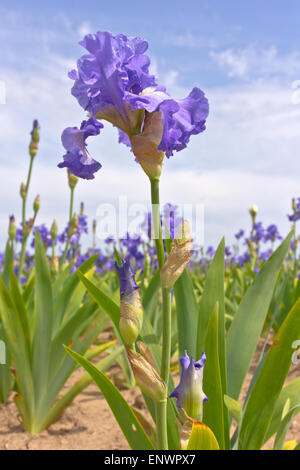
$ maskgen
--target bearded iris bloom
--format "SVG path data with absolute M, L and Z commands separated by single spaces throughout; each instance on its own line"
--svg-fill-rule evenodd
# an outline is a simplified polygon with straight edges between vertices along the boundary
M 77 61 L 77 69 L 70 72 L 69 77 L 74 80 L 72 92 L 82 108 L 89 113 L 94 127 L 98 119 L 104 119 L 119 129 L 119 141 L 131 147 L 134 154 L 150 178 L 159 178 L 164 153 L 168 157 L 186 147 L 191 135 L 203 132 L 208 114 L 208 102 L 203 92 L 195 87 L 185 99 L 175 100 L 167 92 L 165 87 L 159 86 L 154 76 L 149 73 L 150 58 L 145 54 L 149 43 L 138 37 L 128 37 L 122 34 L 114 36 L 109 32 L 98 32 L 94 34 L 89 34 L 79 43 L 88 51 Z M 88 155 L 85 146 L 85 138 L 93 133 L 78 133 L 85 129 L 69 128 L 63 132 L 62 141 L 68 152 L 64 157 L 64 162 L 58 166 L 67 166 L 71 172 L 82 178 L 90 179 L 94 177 L 94 173 L 102 166 Z M 98 134 L 102 123 L 97 129 Z
M 204 364 L 206 360 L 205 352 L 203 351 L 199 360 L 195 362 L 192 356 L 190 359 L 186 351 L 180 359 L 181 369 L 182 367 L 180 382 L 179 384 L 171 394 L 170 397 L 174 397 L 177 398 L 177 408 L 180 410 L 184 410 L 189 417 L 197 421 L 202 421 L 203 407 L 203 402 L 208 400 L 202 389 Z

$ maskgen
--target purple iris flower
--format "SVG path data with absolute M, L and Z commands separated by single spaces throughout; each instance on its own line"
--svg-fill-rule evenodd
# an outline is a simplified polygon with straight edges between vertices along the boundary
M 167 229 L 167 232 L 170 232 L 165 234 L 165 238 L 169 238 L 169 234 L 172 239 L 174 239 L 176 235 L 178 228 L 180 224 L 183 220 L 183 218 L 178 215 L 178 206 L 168 203 L 164 205 L 164 221 L 166 225 Z M 165 228 L 164 225 L 163 228 Z
M 70 172 L 76 176 L 86 179 L 94 179 L 94 173 L 101 168 L 101 164 L 93 159 L 89 154 L 86 148 L 86 139 L 90 136 L 99 134 L 103 124 L 98 121 L 92 116 L 88 121 L 83 121 L 80 128 L 74 127 L 69 127 L 64 130 L 62 136 L 62 143 L 67 152 L 63 157 L 64 161 L 58 164 L 59 168 L 69 167 Z
M 228 258 L 229 257 L 232 255 L 230 247 L 226 246 L 225 249 L 225 254 Z
M 238 240 L 243 237 L 244 233 L 245 233 L 243 229 L 240 229 L 239 232 L 238 231 L 235 235 L 235 238 Z
M 265 233 L 265 241 L 267 241 L 269 240 L 273 242 L 278 239 L 279 240 L 283 239 L 279 232 L 277 226 L 274 224 L 272 224 L 268 226 Z
M 42 224 L 34 228 L 33 233 L 33 239 L 31 243 L 31 247 L 34 248 L 35 244 L 35 238 L 36 230 L 38 230 L 40 234 L 42 241 L 43 244 L 46 249 L 52 244 L 52 239 L 49 231 L 45 224 Z
M 131 137 L 139 134 L 143 131 L 144 121 L 148 113 L 159 112 L 162 125 L 162 135 L 157 147 L 159 151 L 165 152 L 168 158 L 175 151 L 179 151 L 186 147 L 191 135 L 198 134 L 205 130 L 205 124 L 209 109 L 207 100 L 203 92 L 198 88 L 194 88 L 186 99 L 176 100 L 169 95 L 164 87 L 158 85 L 155 77 L 149 73 L 150 58 L 144 54 L 148 47 L 148 42 L 138 37 L 128 37 L 122 34 L 114 36 L 109 32 L 98 32 L 94 34 L 87 34 L 79 44 L 89 51 L 77 61 L 77 69 L 70 72 L 69 77 L 74 80 L 72 92 L 84 110 L 91 114 L 90 128 L 95 128 L 93 132 L 86 129 L 86 124 L 82 124 L 80 131 L 76 128 L 68 128 L 63 132 L 62 141 L 67 153 L 59 167 L 67 166 L 76 176 L 87 179 L 93 178 L 95 173 L 102 166 L 90 157 L 85 148 L 85 139 L 90 135 L 98 134 L 103 124 L 96 125 L 97 119 L 103 119 L 110 122 L 119 129 L 119 141 L 131 146 Z
M 258 222 L 254 224 L 253 229 L 254 229 L 254 233 L 252 239 L 254 242 L 265 241 L 265 230 L 262 225 L 262 222 Z
M 237 260 L 239 265 L 242 267 L 246 264 L 250 262 L 251 258 L 249 253 L 247 252 L 242 255 L 238 256 Z
M 266 262 L 268 260 L 272 253 L 272 250 L 270 249 L 266 250 L 265 252 L 261 252 L 259 256 L 259 261 L 263 261 Z
M 289 221 L 294 222 L 298 221 L 300 218 L 300 210 L 298 211 L 299 210 L 295 211 L 292 215 L 287 215 L 287 216 L 289 220 Z
M 83 214 L 82 215 L 78 215 L 78 233 L 81 234 L 85 233 L 86 235 L 88 232 L 88 219 L 87 215 Z
M 184 356 L 180 358 L 181 369 L 182 367 L 180 382 L 178 386 L 173 391 L 170 396 L 177 398 L 177 406 L 179 410 L 184 409 L 188 416 L 198 421 L 202 421 L 203 402 L 208 400 L 202 389 L 203 375 L 203 370 L 206 359 L 205 352 L 203 351 L 200 359 L 196 363 L 193 358 L 190 358 L 185 350 Z
M 300 198 L 293 198 L 292 201 L 293 214 L 287 216 L 290 222 L 295 222 L 300 219 Z
M 122 259 L 122 266 L 120 266 L 116 263 L 115 262 L 115 267 L 117 271 L 119 279 L 120 285 L 120 298 L 122 298 L 124 294 L 125 295 L 127 296 L 134 292 L 134 291 L 138 289 L 138 287 L 135 281 L 135 274 L 131 267 L 129 258 L 127 257 L 126 259 Z
M 210 256 L 208 257 L 213 257 L 215 253 L 214 247 L 213 246 L 209 246 L 206 251 L 206 255 Z

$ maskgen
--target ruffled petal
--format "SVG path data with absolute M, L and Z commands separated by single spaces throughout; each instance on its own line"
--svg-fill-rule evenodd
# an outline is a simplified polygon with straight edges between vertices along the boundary
M 77 63 L 77 71 L 72 71 L 69 76 L 76 80 L 71 92 L 78 100 L 81 106 L 99 118 L 106 119 L 126 132 L 130 132 L 132 128 L 137 126 L 140 118 L 140 113 L 132 113 L 130 108 L 125 106 L 126 102 L 124 98 L 125 92 L 138 94 L 146 87 L 156 85 L 155 77 L 149 74 L 150 59 L 143 54 L 148 47 L 147 42 L 140 38 L 129 38 L 124 35 L 113 36 L 110 32 L 98 32 L 94 34 L 89 34 L 79 43 L 90 53 L 81 57 Z
M 178 105 L 178 111 L 172 112 L 164 102 L 162 109 L 164 124 L 164 132 L 162 140 L 158 149 L 166 152 L 167 157 L 173 155 L 173 151 L 179 151 L 186 147 L 191 135 L 199 134 L 206 129 L 205 124 L 208 115 L 209 109 L 208 101 L 203 92 L 203 91 L 198 88 L 194 88 L 187 98 L 180 100 L 175 100 Z
M 101 169 L 101 164 L 92 158 L 87 151 L 85 142 L 86 138 L 92 135 L 98 135 L 103 125 L 94 118 L 91 118 L 87 121 L 83 121 L 80 128 L 74 127 L 69 127 L 64 130 L 62 136 L 62 143 L 67 152 L 63 157 L 64 161 L 57 165 L 60 169 L 65 167 L 69 168 L 70 172 L 76 176 L 86 179 L 94 179 L 94 173 Z

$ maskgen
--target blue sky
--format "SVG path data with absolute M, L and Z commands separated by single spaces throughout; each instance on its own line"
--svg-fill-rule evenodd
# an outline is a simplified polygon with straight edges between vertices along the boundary
M 0 242 L 2 247 L 6 236 L 8 214 L 13 213 L 20 218 L 19 184 L 26 178 L 29 133 L 33 119 L 38 118 L 41 125 L 40 151 L 36 159 L 29 201 L 37 194 L 41 195 L 41 208 L 38 223 L 50 222 L 56 217 L 62 230 L 66 218 L 68 201 L 65 172 L 56 167 L 63 153 L 59 135 L 66 126 L 79 125 L 85 114 L 70 93 L 72 83 L 66 73 L 73 68 L 83 51 L 78 42 L 86 33 L 102 30 L 141 36 L 148 40 L 153 73 L 175 98 L 185 97 L 195 85 L 205 91 L 211 105 L 206 133 L 192 138 L 189 147 L 166 162 L 160 184 L 163 202 L 203 204 L 205 213 L 205 244 L 216 244 L 224 233 L 229 242 L 239 228 L 249 223 L 247 209 L 253 202 L 259 206 L 260 218 L 266 224 L 277 223 L 284 235 L 290 228 L 285 216 L 290 210 L 290 198 L 299 196 L 300 101 L 296 95 L 300 73 L 299 2 L 295 0 L 272 0 L 245 2 L 238 0 L 122 2 L 118 1 L 61 1 L 43 2 L 25 1 L 0 1 L 0 31 L 1 47 L 0 78 L 6 85 L 6 104 L 0 105 L 0 195 Z M 104 165 L 93 181 L 81 181 L 77 188 L 76 205 L 83 199 L 90 219 L 94 218 L 100 202 L 117 202 L 119 195 L 127 195 L 131 202 L 148 202 L 147 180 L 127 149 L 118 145 L 115 129 L 107 125 L 100 137 L 89 144 L 90 153 Z

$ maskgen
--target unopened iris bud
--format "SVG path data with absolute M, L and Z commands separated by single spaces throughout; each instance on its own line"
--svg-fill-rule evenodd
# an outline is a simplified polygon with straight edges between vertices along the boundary
M 163 127 L 161 115 L 161 112 L 157 111 L 158 112 L 148 113 L 146 111 L 143 130 L 142 134 L 134 135 L 130 138 L 132 150 L 137 159 L 145 172 L 151 180 L 159 180 L 161 173 L 164 156 L 164 152 L 158 150 L 158 147 L 161 141 L 163 133 Z
M 70 223 L 69 228 L 69 235 L 70 237 L 76 233 L 77 233 L 78 227 L 78 216 L 75 212 Z
M 54 220 L 52 224 L 50 230 L 50 234 L 53 241 L 56 237 L 58 232 L 58 226 L 56 220 Z
M 140 354 L 130 349 L 127 350 L 128 359 L 131 365 L 132 369 L 136 382 L 143 392 L 157 402 L 161 402 L 166 401 L 167 397 L 167 391 L 166 386 L 164 382 L 161 378 L 156 369 Z
M 9 224 L 8 233 L 9 237 L 11 240 L 12 242 L 15 238 L 16 234 L 16 226 L 14 214 L 9 217 Z
M 131 267 L 129 258 L 122 260 L 122 266 L 119 266 L 116 262 L 115 266 L 119 277 L 120 287 L 120 321 L 119 326 L 122 337 L 126 345 L 131 346 L 133 345 L 141 330 L 143 318 L 143 312 L 139 289 L 135 280 L 135 274 Z
M 193 358 L 190 359 L 186 351 L 180 359 L 180 363 L 182 368 L 180 382 L 170 396 L 177 398 L 177 407 L 182 412 L 182 416 L 184 419 L 185 414 L 194 420 L 198 421 L 202 421 L 203 407 L 203 402 L 208 400 L 202 389 L 203 379 L 203 370 L 206 359 L 205 352 L 203 352 L 200 358 L 196 363 Z
M 28 222 L 25 224 L 24 231 L 24 237 L 28 237 L 31 232 L 32 229 L 34 224 L 34 219 L 32 218 L 30 218 Z
M 80 204 L 80 214 L 81 216 L 84 215 L 84 204 L 82 201 Z
M 34 120 L 33 124 L 33 128 L 31 132 L 31 141 L 29 147 L 29 153 L 32 159 L 33 158 L 34 158 L 37 153 L 38 149 L 38 145 L 40 137 L 40 135 L 39 131 L 40 127 L 38 121 L 36 120 Z
M 68 182 L 70 189 L 74 189 L 78 181 L 78 178 L 74 175 L 68 170 L 67 172 L 68 174 Z
M 292 208 L 293 212 L 296 212 L 297 210 L 297 206 L 296 199 L 294 198 L 292 198 Z
M 163 288 L 170 289 L 183 272 L 186 266 L 189 262 L 191 258 L 192 247 L 192 243 L 190 235 L 190 225 L 188 221 L 183 221 L 180 225 L 175 238 L 171 245 L 171 250 L 166 262 L 162 268 L 160 275 Z
M 255 222 L 256 216 L 258 212 L 258 208 L 257 205 L 254 205 L 249 208 L 249 212 L 252 219 L 253 223 Z
M 41 196 L 37 195 L 34 201 L 33 205 L 33 209 L 35 214 L 37 213 L 40 207 L 40 197 Z
M 55 274 L 58 273 L 59 269 L 59 260 L 58 256 L 53 256 L 51 259 L 51 272 Z
M 26 193 L 27 189 L 25 184 L 23 181 L 20 186 L 20 195 L 22 199 L 25 199 L 26 197 Z

